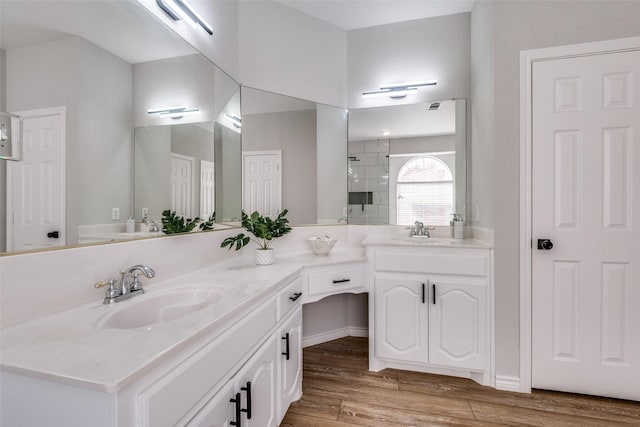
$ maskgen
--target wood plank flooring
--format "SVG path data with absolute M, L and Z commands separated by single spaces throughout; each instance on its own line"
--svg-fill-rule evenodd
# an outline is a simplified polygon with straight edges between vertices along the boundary
M 576 426 L 584 427 L 601 426 L 640 426 L 640 403 L 636 402 L 548 391 L 536 390 L 531 394 L 526 394 L 498 391 L 466 379 L 388 369 L 378 373 L 368 371 L 368 343 L 366 338 L 348 337 L 304 349 L 303 398 L 291 406 L 282 423 L 281 427 L 412 426 L 551 426 L 555 427 Z

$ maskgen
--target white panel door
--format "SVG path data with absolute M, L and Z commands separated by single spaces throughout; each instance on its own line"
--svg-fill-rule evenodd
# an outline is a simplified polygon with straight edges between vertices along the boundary
M 8 173 L 9 189 L 7 197 L 8 217 L 7 250 L 24 250 L 53 247 L 65 245 L 65 113 L 64 107 L 42 110 L 36 110 L 18 113 L 23 117 L 23 153 L 21 162 L 8 162 Z
M 381 358 L 426 364 L 428 356 L 428 296 L 427 281 L 400 279 L 375 278 L 374 310 L 375 326 L 375 356 Z
M 260 214 L 274 218 L 281 212 L 281 154 L 278 150 L 273 152 L 243 152 L 243 209 L 248 215 L 257 210 Z
M 532 387 L 640 400 L 640 203 L 640 52 L 634 51 L 537 62 L 533 65 L 532 222 L 533 249 L 532 270 Z M 538 249 L 538 239 L 551 239 L 553 249 Z
M 200 218 L 204 220 L 208 219 L 215 210 L 215 167 L 213 162 L 201 160 L 200 173 L 201 178 L 200 183 Z
M 176 215 L 191 219 L 195 217 L 192 216 L 192 200 L 193 172 L 193 158 L 188 157 L 173 153 L 170 154 L 170 178 L 171 200 L 171 211 L 175 211 Z

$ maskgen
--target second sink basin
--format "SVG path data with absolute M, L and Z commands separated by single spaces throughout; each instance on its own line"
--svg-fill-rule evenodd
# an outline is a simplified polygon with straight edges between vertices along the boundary
M 449 238 L 441 238 L 437 237 L 429 238 L 425 236 L 413 236 L 411 237 L 394 238 L 394 240 L 400 241 L 413 244 L 420 245 L 451 245 L 460 244 L 460 240 L 453 239 Z
M 108 308 L 112 309 L 98 321 L 96 326 L 100 329 L 133 329 L 171 321 L 203 309 L 218 301 L 225 295 L 225 291 L 221 288 L 209 285 L 198 285 L 174 290 L 170 290 L 153 295 L 146 294 L 134 297 L 134 299 L 127 301 L 122 307 L 118 307 L 119 302 Z

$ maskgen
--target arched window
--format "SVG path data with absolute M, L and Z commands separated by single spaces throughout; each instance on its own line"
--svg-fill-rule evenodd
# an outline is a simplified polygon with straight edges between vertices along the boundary
M 453 211 L 453 179 L 451 171 L 445 163 L 436 157 L 424 156 L 411 159 L 402 166 L 397 177 L 397 224 L 404 225 L 413 225 L 415 221 L 420 221 L 430 225 L 449 225 Z

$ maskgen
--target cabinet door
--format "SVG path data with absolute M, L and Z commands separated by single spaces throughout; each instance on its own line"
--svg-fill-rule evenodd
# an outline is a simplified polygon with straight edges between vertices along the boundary
M 279 331 L 279 336 L 281 349 L 279 359 L 280 396 L 278 421 L 281 421 L 292 402 L 300 398 L 301 393 L 302 371 L 302 354 L 301 350 L 302 328 L 302 309 L 298 308 Z
M 273 335 L 267 341 L 246 364 L 236 377 L 236 391 L 240 391 L 242 403 L 242 409 L 247 410 L 242 412 L 242 427 L 268 427 L 278 425 L 276 399 L 279 395 L 276 364 L 279 353 L 278 337 Z
M 205 406 L 187 425 L 189 427 L 232 427 L 231 421 L 235 421 L 235 403 L 230 401 L 235 397 L 233 381 L 229 381 Z
M 426 363 L 428 354 L 427 319 L 428 302 L 427 298 L 426 281 L 380 278 L 376 277 L 375 282 L 375 317 L 375 357 L 418 363 Z
M 474 281 L 467 279 L 445 279 L 438 281 L 431 281 L 429 304 L 429 320 L 430 324 L 429 337 L 429 363 L 449 367 L 464 368 L 472 370 L 486 370 L 487 342 L 486 321 L 487 307 L 487 285 L 483 280 Z

